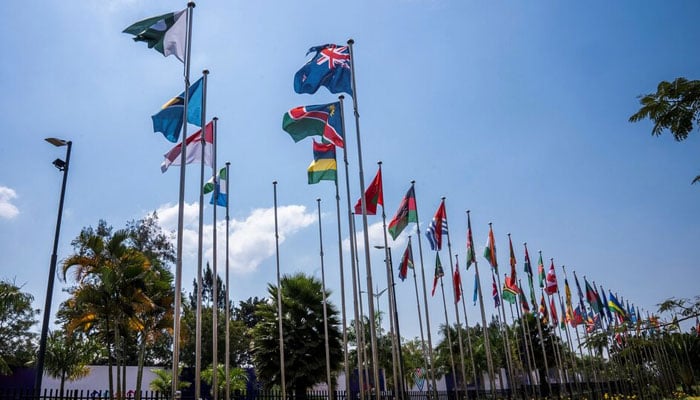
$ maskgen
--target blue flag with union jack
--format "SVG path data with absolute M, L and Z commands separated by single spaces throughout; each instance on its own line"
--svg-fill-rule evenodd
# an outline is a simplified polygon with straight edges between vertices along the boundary
M 433 218 L 430 225 L 425 234 L 432 250 L 441 250 L 442 244 L 442 234 L 449 235 L 448 230 L 444 199 L 440 205 Z
M 349 46 L 340 46 L 333 44 L 324 44 L 326 45 L 317 46 L 310 48 L 307 54 L 315 52 L 315 56 L 308 60 L 294 76 L 294 89 L 296 93 L 303 93 L 314 94 L 318 90 L 320 86 L 324 86 L 332 93 L 344 92 L 352 96 L 350 57 Z

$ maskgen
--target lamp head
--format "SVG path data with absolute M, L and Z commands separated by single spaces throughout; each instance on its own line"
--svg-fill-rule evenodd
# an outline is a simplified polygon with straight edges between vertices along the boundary
M 51 137 L 49 138 L 45 138 L 45 142 L 46 141 L 57 147 L 59 147 L 64 146 L 68 144 L 68 141 L 61 139 Z

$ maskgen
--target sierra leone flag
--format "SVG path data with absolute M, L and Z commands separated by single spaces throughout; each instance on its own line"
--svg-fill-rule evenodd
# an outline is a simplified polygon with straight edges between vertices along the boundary
M 227 171 L 226 167 L 220 169 L 220 171 L 217 177 L 211 177 L 208 182 L 204 185 L 203 189 L 203 193 L 206 194 L 212 192 L 214 192 L 211 197 L 210 204 L 215 204 L 219 206 L 226 207 L 228 204 L 227 187 Z
M 147 43 L 149 48 L 153 48 L 165 56 L 173 55 L 184 63 L 185 53 L 185 46 L 187 26 L 186 21 L 186 10 L 182 10 L 146 19 L 135 23 L 126 28 L 123 32 L 134 35 L 134 41 L 142 41 Z

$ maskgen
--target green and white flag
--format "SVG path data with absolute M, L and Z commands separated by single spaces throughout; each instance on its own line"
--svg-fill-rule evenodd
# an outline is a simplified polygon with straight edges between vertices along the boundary
M 147 43 L 149 48 L 153 48 L 165 56 L 173 55 L 184 63 L 185 53 L 185 47 L 187 26 L 186 21 L 186 10 L 182 10 L 146 19 L 135 23 L 126 28 L 123 32 L 134 35 L 134 41 L 142 41 Z
M 205 184 L 203 188 L 203 193 L 206 194 L 213 192 L 210 204 L 216 204 L 223 207 L 226 207 L 228 203 L 228 199 L 226 190 L 227 178 L 227 172 L 225 167 L 220 169 L 220 171 L 216 179 L 212 176 Z

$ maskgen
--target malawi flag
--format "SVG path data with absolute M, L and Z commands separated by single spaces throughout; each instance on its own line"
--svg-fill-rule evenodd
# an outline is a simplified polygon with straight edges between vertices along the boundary
M 308 177 L 308 184 L 314 184 L 318 183 L 322 180 L 327 180 L 336 181 L 337 177 L 337 168 L 335 146 L 331 143 L 319 143 L 314 140 L 313 143 L 313 149 L 314 159 L 307 169 Z
M 398 276 L 402 281 L 406 279 L 408 271 L 408 268 L 414 268 L 413 263 L 413 259 L 411 245 L 410 240 L 403 255 L 401 261 L 399 268 L 399 272 Z
M 296 143 L 307 137 L 312 136 L 322 136 L 324 139 L 338 147 L 344 148 L 342 121 L 340 110 L 340 102 L 335 102 L 326 104 L 316 105 L 301 106 L 293 108 L 283 115 L 283 120 L 282 129 L 288 133 Z
M 412 184 L 404 197 L 395 215 L 389 223 L 388 230 L 394 241 L 410 222 L 417 222 L 417 212 L 414 188 Z
M 133 41 L 139 41 L 146 42 L 149 48 L 153 48 L 165 56 L 173 55 L 184 63 L 187 26 L 186 21 L 186 10 L 183 10 L 141 20 L 135 23 L 126 28 L 123 32 L 134 35 Z
M 384 206 L 383 199 L 383 188 L 381 170 L 380 168 L 372 181 L 365 191 L 365 198 L 367 202 L 366 207 L 366 211 L 367 215 L 376 215 L 377 205 L 381 205 Z M 362 198 L 359 198 L 354 208 L 355 214 L 362 215 Z

